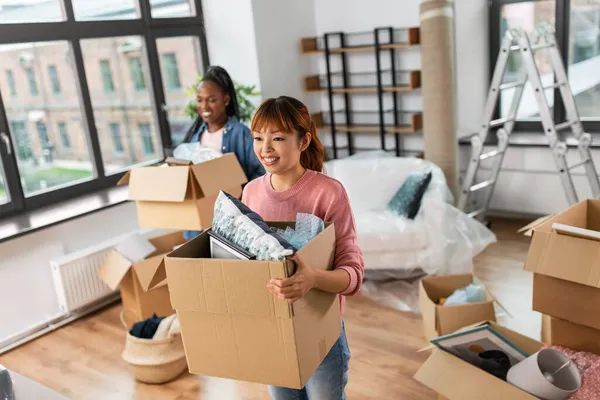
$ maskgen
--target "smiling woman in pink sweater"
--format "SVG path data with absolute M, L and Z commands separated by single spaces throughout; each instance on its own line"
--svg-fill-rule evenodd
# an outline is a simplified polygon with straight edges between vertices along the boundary
M 343 185 L 336 180 L 323 174 L 324 150 L 317 136 L 316 128 L 305 105 L 294 98 L 283 96 L 276 99 L 267 99 L 258 109 L 253 119 L 251 129 L 254 140 L 254 152 L 267 171 L 266 175 L 247 184 L 243 193 L 242 201 L 265 220 L 272 221 L 296 220 L 296 213 L 311 213 L 327 222 L 333 222 L 336 234 L 335 268 L 330 271 L 316 270 L 305 264 L 297 255 L 291 258 L 297 263 L 297 271 L 291 278 L 270 281 L 267 288 L 283 301 L 294 302 L 311 290 L 316 289 L 339 294 L 343 313 L 344 297 L 357 294 L 361 287 L 364 270 L 364 264 L 361 251 L 357 244 L 355 224 L 348 197 Z M 345 399 L 345 389 L 350 356 L 344 328 L 341 336 L 303 389 L 299 390 L 276 387 L 268 387 L 274 400 L 287 399 L 315 399 L 332 400 Z

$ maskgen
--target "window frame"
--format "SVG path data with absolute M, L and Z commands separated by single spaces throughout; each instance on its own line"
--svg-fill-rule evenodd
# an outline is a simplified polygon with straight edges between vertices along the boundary
M 75 78 L 78 82 L 79 98 L 83 123 L 88 136 L 90 155 L 95 171 L 94 179 L 26 197 L 20 184 L 15 150 L 18 145 L 11 140 L 7 147 L 0 141 L 0 155 L 4 169 L 11 201 L 0 206 L 0 219 L 66 200 L 75 197 L 110 188 L 115 185 L 125 172 L 109 175 L 105 173 L 97 130 L 88 85 L 90 80 L 98 78 L 86 75 L 80 40 L 93 39 L 124 36 L 139 36 L 143 39 L 150 67 L 146 82 L 146 91 L 150 92 L 151 106 L 162 144 L 162 150 L 159 143 L 153 143 L 158 154 L 168 154 L 172 147 L 170 127 L 168 122 L 163 81 L 160 58 L 157 48 L 156 39 L 166 37 L 191 36 L 199 40 L 203 70 L 209 66 L 209 58 L 201 0 L 192 0 L 192 5 L 195 10 L 195 16 L 182 17 L 152 18 L 150 0 L 135 0 L 139 15 L 138 19 L 120 20 L 111 20 L 75 21 L 72 0 L 62 0 L 63 9 L 65 20 L 60 22 L 0 24 L 0 44 L 31 43 L 66 41 L 70 46 Z M 10 133 L 10 127 L 0 92 L 0 132 Z M 134 165 L 141 166 L 157 162 L 153 161 Z M 36 78 L 36 83 L 39 96 L 41 88 Z M 38 75 L 33 67 L 34 77 Z M 3 95 L 10 95 L 8 91 Z
M 489 78 L 491 82 L 502 39 L 500 35 L 501 23 L 501 13 L 503 5 L 522 3 L 543 1 L 545 0 L 490 0 L 489 25 L 490 29 Z M 558 46 L 560 50 L 562 59 L 568 73 L 570 21 L 571 13 L 571 0 L 555 0 L 555 34 Z M 537 121 L 516 120 L 514 128 L 514 132 L 538 132 L 544 135 L 544 131 L 541 120 Z M 554 92 L 554 98 L 553 117 L 555 123 L 560 123 L 566 121 L 566 113 L 561 95 L 560 94 L 560 89 L 556 88 Z M 582 120 L 584 130 L 588 132 L 600 132 L 600 115 L 597 119 L 587 120 Z M 499 118 L 499 103 L 494 114 L 494 118 Z M 564 139 L 571 134 L 562 132 L 558 134 Z

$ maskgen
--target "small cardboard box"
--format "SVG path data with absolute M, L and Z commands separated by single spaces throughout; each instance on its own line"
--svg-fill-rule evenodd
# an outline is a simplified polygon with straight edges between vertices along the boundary
M 582 236 L 576 231 L 580 228 L 600 231 L 600 200 L 585 200 L 550 218 L 533 228 L 532 238 L 525 265 L 525 269 L 534 273 L 533 298 L 533 310 L 578 324 L 600 329 L 600 321 L 597 317 L 597 313 L 600 308 L 600 240 Z M 553 228 L 554 223 L 570 227 L 568 230 Z
M 219 158 L 194 165 L 189 162 L 181 162 L 171 159 L 161 166 L 151 166 L 131 169 L 117 184 L 129 184 L 129 200 L 135 200 L 140 227 L 183 230 L 203 230 L 212 224 L 214 205 L 220 189 L 238 198 L 242 192 L 242 185 L 248 181 L 234 153 L 228 153 Z
M 600 355 L 600 331 L 595 329 L 573 323 L 546 315 L 542 315 L 542 329 L 541 336 L 544 343 L 550 345 L 560 345 L 578 351 L 582 351 L 589 352 Z
M 290 305 L 271 294 L 266 287 L 269 279 L 290 277 L 294 272 L 294 263 L 290 261 L 274 261 L 211 259 L 208 231 L 204 232 L 165 257 L 165 267 L 158 270 L 153 281 L 160 282 L 166 275 L 171 295 L 171 301 L 178 314 L 190 373 L 293 388 L 303 388 L 341 334 L 340 306 L 338 295 L 318 290 L 311 290 L 301 299 Z M 297 252 L 310 267 L 325 270 L 332 269 L 335 246 L 335 232 L 332 224 L 326 224 L 326 229 Z M 270 223 L 279 227 L 294 226 L 294 223 Z
M 483 302 L 460 305 L 438 305 L 439 299 L 451 295 L 456 289 L 463 288 L 474 282 L 473 274 L 461 274 L 459 275 L 444 275 L 427 277 L 422 279 L 419 285 L 419 304 L 422 317 L 425 337 L 429 339 L 454 332 L 461 328 L 483 320 L 496 320 L 492 297 L 486 289 L 487 301 Z
M 131 246 L 135 246 L 135 241 L 129 241 L 129 249 L 123 247 L 120 252 L 116 247 L 110 250 L 98 272 L 101 279 L 113 290 L 120 288 L 121 297 L 124 309 L 134 311 L 138 321 L 151 317 L 154 312 L 159 316 L 168 316 L 175 312 L 170 302 L 170 298 L 166 280 L 157 283 L 152 290 L 147 291 L 153 276 L 162 263 L 164 256 L 176 246 L 185 242 L 182 231 L 149 239 L 147 242 L 156 249 L 142 260 L 134 263 L 123 254 L 132 251 Z
M 533 400 L 537 398 L 481 369 L 445 351 L 435 348 L 431 355 L 413 377 L 418 381 L 450 400 L 504 400 L 508 399 L 515 400 Z M 544 345 L 539 342 L 501 326 L 492 321 L 487 321 L 476 325 L 483 325 L 488 323 L 502 335 L 529 354 L 533 354 L 541 349 Z

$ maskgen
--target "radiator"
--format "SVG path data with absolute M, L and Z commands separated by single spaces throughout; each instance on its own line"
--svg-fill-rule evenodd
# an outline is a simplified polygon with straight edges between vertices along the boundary
M 111 290 L 98 276 L 97 272 L 104 260 L 109 250 L 132 233 L 128 233 L 111 239 L 104 242 L 50 261 L 51 269 L 58 302 L 62 312 L 70 314 L 77 313 L 84 308 L 115 296 L 118 291 Z M 148 235 L 152 230 L 141 230 L 135 233 Z

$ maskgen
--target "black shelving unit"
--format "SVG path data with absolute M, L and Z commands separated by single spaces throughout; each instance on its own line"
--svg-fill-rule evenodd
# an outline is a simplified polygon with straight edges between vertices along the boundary
M 421 76 L 419 70 L 396 70 L 397 50 L 420 45 L 419 28 L 394 29 L 393 27 L 379 27 L 369 32 L 329 32 L 320 37 L 304 38 L 300 41 L 303 54 L 321 54 L 325 56 L 326 74 L 305 77 L 305 92 L 310 93 L 319 93 L 328 95 L 329 111 L 314 114 L 313 118 L 319 130 L 329 130 L 332 138 L 331 158 L 339 158 L 339 150 L 346 150 L 350 156 L 358 150 L 354 144 L 354 135 L 363 133 L 380 135 L 381 149 L 390 151 L 386 145 L 386 135 L 393 134 L 395 138 L 395 145 L 393 150 L 397 156 L 403 155 L 401 135 L 417 133 L 422 130 L 422 111 L 399 110 L 397 94 L 417 90 L 421 87 Z M 348 54 L 358 52 L 372 52 L 375 57 L 376 71 L 349 72 L 348 67 Z M 373 110 L 353 110 L 351 95 L 377 95 L 377 108 Z M 338 146 L 337 133 L 347 133 L 347 146 Z M 390 54 L 390 69 L 383 69 L 381 56 L 385 53 Z M 332 57 L 340 57 L 341 70 L 332 71 Z M 392 96 L 392 109 L 384 109 L 384 96 Z M 340 96 L 345 106 L 335 109 L 334 104 L 334 96 Z M 404 34 L 404 40 L 396 40 L 399 35 Z M 365 123 L 365 116 L 372 117 Z

